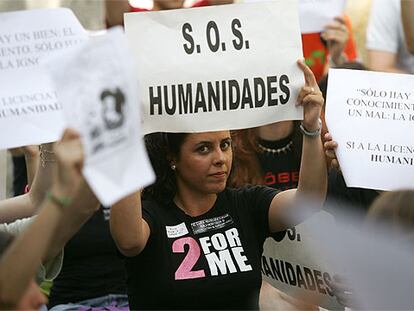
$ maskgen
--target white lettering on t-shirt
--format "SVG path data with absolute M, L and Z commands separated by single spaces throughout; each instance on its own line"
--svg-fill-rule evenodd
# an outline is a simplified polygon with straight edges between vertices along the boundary
M 229 273 L 233 273 L 237 272 L 236 266 L 234 262 L 235 260 L 240 272 L 252 271 L 251 265 L 247 263 L 248 259 L 242 253 L 244 252 L 237 228 L 232 228 L 222 233 L 217 233 L 211 236 L 203 237 L 199 239 L 204 254 L 205 254 L 210 270 L 212 276 L 218 275 L 218 271 L 222 275 Z M 233 256 L 230 256 L 232 252 Z
M 228 270 L 229 270 L 230 273 L 234 273 L 238 271 L 237 270 L 233 262 L 233 260 L 228 249 L 225 250 L 217 252 L 219 253 L 214 252 L 206 255 L 206 257 L 210 270 L 212 276 L 217 276 L 218 274 L 218 270 L 219 268 L 221 275 L 226 275 Z

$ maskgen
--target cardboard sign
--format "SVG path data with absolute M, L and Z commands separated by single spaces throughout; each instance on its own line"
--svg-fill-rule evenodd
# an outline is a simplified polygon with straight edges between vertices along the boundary
M 137 79 L 134 69 L 133 58 L 122 28 L 110 30 L 106 35 L 96 36 L 75 51 L 64 53 L 54 61 L 63 63 L 62 70 L 53 71 L 53 78 L 59 98 L 64 106 L 63 110 L 69 126 L 74 128 L 80 132 L 85 153 L 85 162 L 83 173 L 91 188 L 103 205 L 109 206 L 129 194 L 151 183 L 154 179 L 154 174 L 150 165 L 143 142 L 140 127 L 140 114 L 138 104 Z
M 299 0 L 299 6 L 300 22 L 301 32 L 305 34 L 308 33 L 314 33 L 323 32 L 326 25 L 333 22 L 334 18 L 342 15 L 345 10 L 346 0 Z
M 336 152 L 342 171 L 347 186 L 383 190 L 392 190 L 414 187 L 414 138 L 412 134 L 414 129 L 414 76 L 397 74 L 339 69 L 331 69 L 329 75 L 326 110 L 326 117 L 327 125 L 334 139 L 339 145 Z
M 87 34 L 70 9 L 60 9 L 46 9 L 0 13 L 0 145 L 0 149 L 10 148 L 54 141 L 59 138 L 64 127 L 64 123 L 61 111 L 62 107 L 57 99 L 56 94 L 47 75 L 46 69 L 39 66 L 41 62 L 47 59 L 59 51 L 70 49 L 87 39 Z
M 140 101 L 143 108 L 143 133 L 158 132 L 199 132 L 253 127 L 284 120 L 296 120 L 304 118 L 302 108 L 295 107 L 298 91 L 304 84 L 303 74 L 297 66 L 297 60 L 303 58 L 297 10 L 297 1 L 278 0 L 271 2 L 229 5 L 155 12 L 129 13 L 125 15 L 125 30 L 134 52 L 137 62 L 137 69 L 140 79 Z
M 334 222 L 333 216 L 323 210 L 303 223 L 281 233 L 275 234 L 272 238 L 268 238 L 265 242 L 262 258 L 262 271 L 263 279 L 279 290 L 293 297 L 299 298 L 309 296 L 310 294 L 316 296 L 320 306 L 333 310 L 344 309 L 338 303 L 334 295 L 330 284 L 334 274 L 331 266 L 324 257 L 320 255 L 320 244 L 310 228 L 316 225 L 320 222 Z

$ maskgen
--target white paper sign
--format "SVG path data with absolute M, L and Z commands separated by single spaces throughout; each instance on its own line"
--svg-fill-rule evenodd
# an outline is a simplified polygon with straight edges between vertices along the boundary
M 310 33 L 316 33 L 324 31 L 325 26 L 333 21 L 334 18 L 342 15 L 345 9 L 346 4 L 346 0 L 298 0 L 299 4 L 299 9 L 300 29 L 303 34 Z M 245 4 L 246 3 L 269 1 L 273 0 L 244 0 Z
M 150 165 L 143 142 L 140 127 L 140 114 L 138 105 L 137 78 L 134 70 L 135 66 L 131 52 L 122 29 L 118 28 L 113 30 L 102 36 L 97 36 L 75 51 L 63 53 L 61 58 L 54 61 L 64 63 L 63 70 L 53 71 L 53 77 L 59 97 L 63 104 L 63 110 L 69 125 L 80 132 L 85 152 L 85 164 L 83 170 L 83 174 L 94 192 L 103 205 L 109 206 L 131 193 L 151 183 L 154 179 L 154 174 Z
M 334 139 L 339 145 L 336 153 L 347 185 L 349 187 L 371 188 L 381 190 L 392 190 L 414 187 L 414 132 L 414 75 L 407 75 L 338 69 L 330 69 L 327 96 L 326 117 L 327 125 Z
M 60 8 L 0 13 L 0 145 L 0 149 L 12 148 L 25 145 L 42 143 L 54 141 L 59 138 L 64 127 L 64 122 L 61 110 L 62 108 L 45 70 L 39 64 L 59 51 L 70 49 L 87 39 L 87 34 L 74 15 L 69 9 Z
M 161 131 L 168 132 L 198 132 L 252 127 L 284 120 L 295 120 L 303 118 L 303 110 L 295 106 L 299 89 L 304 85 L 303 74 L 295 62 L 303 57 L 301 43 L 297 10 L 297 1 L 278 0 L 273 2 L 249 4 L 239 4 L 157 12 L 130 13 L 125 15 L 125 29 L 137 60 L 137 68 L 140 79 L 140 98 L 143 109 L 143 128 L 145 133 Z
M 342 15 L 345 10 L 346 0 L 299 0 L 299 6 L 300 22 L 301 32 L 305 34 L 308 33 L 315 33 L 324 31 L 325 26 L 333 22 L 334 18 Z
M 327 263 L 326 259 L 320 255 L 320 243 L 311 230 L 312 226 L 318 225 L 319 222 L 334 222 L 333 216 L 323 210 L 303 223 L 293 228 L 267 239 L 264 244 L 264 251 L 262 257 L 262 271 L 263 279 L 278 289 L 293 297 L 299 298 L 309 296 L 310 294 L 316 296 L 320 306 L 332 310 L 344 309 L 338 303 L 332 291 L 331 282 L 334 274 L 331 265 Z

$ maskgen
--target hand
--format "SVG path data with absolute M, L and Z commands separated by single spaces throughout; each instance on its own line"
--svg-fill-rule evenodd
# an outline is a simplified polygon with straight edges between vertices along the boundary
M 35 158 L 39 156 L 39 149 L 38 145 L 30 145 L 26 146 L 10 149 L 9 150 L 13 156 L 18 156 L 23 155 L 27 158 Z
M 54 175 L 53 186 L 51 192 L 58 197 L 62 196 L 71 198 L 75 197 L 83 181 L 83 177 L 81 172 L 84 159 L 83 150 L 79 134 L 75 131 L 71 129 L 66 129 L 61 140 L 55 144 L 54 148 L 55 156 L 57 164 L 55 168 Z
M 329 132 L 324 135 L 324 146 L 325 154 L 330 161 L 330 167 L 333 168 L 338 169 L 336 170 L 340 171 L 340 166 L 338 161 L 336 155 L 335 151 L 338 146 L 337 142 L 332 140 L 332 136 Z
M 322 94 L 317 83 L 314 75 L 310 68 L 301 60 L 298 60 L 298 65 L 304 73 L 305 79 L 305 87 L 304 85 L 298 95 L 297 105 L 302 105 L 304 108 L 304 119 L 302 123 L 306 130 L 312 132 L 318 130 L 320 127 L 319 120 L 324 102 Z
M 330 54 L 331 58 L 335 65 L 340 65 L 346 61 L 346 58 L 343 53 L 347 42 L 349 38 L 349 32 L 347 27 L 343 16 L 338 16 L 340 17 L 335 17 L 333 22 L 325 26 L 325 31 L 321 35 L 322 39 L 323 39 L 327 42 L 327 46 L 329 54 Z

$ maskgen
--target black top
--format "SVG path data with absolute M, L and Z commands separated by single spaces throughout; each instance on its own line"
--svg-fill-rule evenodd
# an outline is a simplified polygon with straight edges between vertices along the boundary
M 126 294 L 126 279 L 123 261 L 117 252 L 116 246 L 110 234 L 109 226 L 109 222 L 104 216 L 103 207 L 94 215 L 67 244 L 64 250 L 64 258 L 62 270 L 58 277 L 54 280 L 49 299 L 49 308 L 58 304 L 64 304 L 77 302 L 88 299 L 95 298 L 111 294 Z
M 268 149 L 279 150 L 280 153 L 265 151 L 256 154 L 264 177 L 264 184 L 275 189 L 284 190 L 295 188 L 297 188 L 299 178 L 300 160 L 300 156 L 295 156 L 294 152 L 294 148 L 291 135 L 283 139 L 276 141 L 259 140 L 260 145 Z
M 257 309 L 261 282 L 260 260 L 265 238 L 269 235 L 268 218 L 268 211 L 271 201 L 278 191 L 261 185 L 236 190 L 228 189 L 219 194 L 213 207 L 203 215 L 196 217 L 188 216 L 172 202 L 168 205 L 163 206 L 153 201 L 143 201 L 143 217 L 149 224 L 151 233 L 145 249 L 137 256 L 126 259 L 129 304 L 132 309 Z
M 14 196 L 18 196 L 19 195 L 24 194 L 27 183 L 28 185 L 27 175 L 27 171 L 26 167 L 25 156 L 14 156 L 12 157 L 13 165 L 13 190 Z
M 336 216 L 341 216 L 340 211 L 345 211 L 355 214 L 362 221 L 365 217 L 368 210 L 373 201 L 378 197 L 379 193 L 378 191 L 370 189 L 354 188 L 347 187 L 342 174 L 335 169 L 331 169 L 328 176 L 328 190 L 326 204 L 326 210 Z

